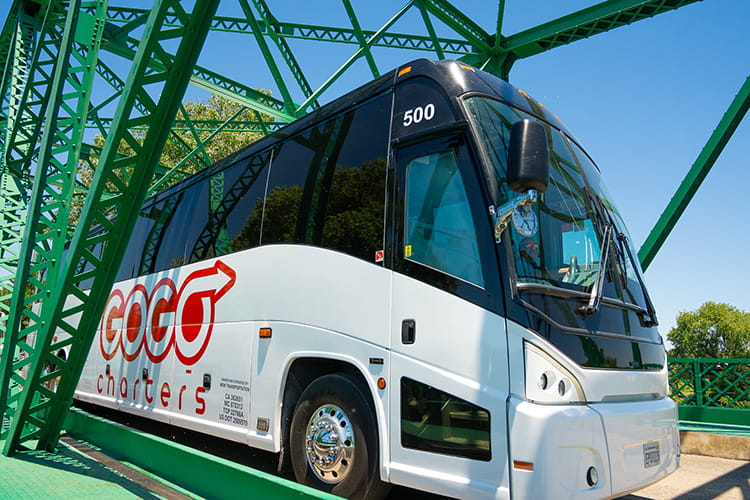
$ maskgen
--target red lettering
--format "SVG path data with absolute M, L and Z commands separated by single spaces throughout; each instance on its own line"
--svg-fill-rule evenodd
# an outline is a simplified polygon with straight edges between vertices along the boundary
M 182 408 L 182 396 L 184 392 L 187 388 L 187 386 L 183 385 L 180 390 L 179 392 L 178 401 L 178 409 L 181 410 Z
M 153 384 L 153 380 L 151 379 L 147 379 L 145 383 L 145 387 L 144 391 L 145 397 L 148 403 L 152 403 L 153 401 L 153 397 L 149 397 L 148 391 L 149 387 Z
M 115 380 L 114 378 L 111 374 L 108 378 L 107 385 L 107 395 L 111 395 L 114 396 L 115 394 Z
M 127 398 L 128 388 L 128 383 L 126 378 L 122 376 L 122 378 L 119 385 L 120 391 L 120 396 L 123 398 Z
M 136 378 L 133 384 L 133 395 L 132 399 L 135 401 L 137 398 L 136 399 L 136 394 L 137 386 L 139 382 L 139 379 Z
M 195 411 L 196 414 L 203 415 L 205 412 L 206 406 L 204 398 L 201 397 L 201 394 L 205 393 L 205 388 L 201 387 L 197 387 L 195 393 L 195 399 L 199 406 Z
M 164 382 L 161 387 L 160 395 L 160 399 L 163 406 L 166 407 L 169 405 L 169 399 L 171 396 L 171 390 L 169 385 L 168 382 Z
M 103 392 L 103 388 L 101 387 L 101 383 L 104 378 L 104 376 L 100 374 L 97 379 L 97 389 L 100 394 Z
M 193 271 L 181 281 L 179 288 L 170 277 L 163 277 L 153 286 L 142 283 L 135 284 L 126 296 L 123 290 L 113 290 L 108 299 L 100 326 L 99 337 L 101 355 L 107 360 L 111 360 L 119 352 L 127 362 L 135 361 L 144 349 L 151 363 L 161 363 L 172 351 L 184 366 L 194 365 L 204 354 L 209 344 L 213 328 L 216 303 L 236 284 L 236 271 L 218 259 L 209 267 Z

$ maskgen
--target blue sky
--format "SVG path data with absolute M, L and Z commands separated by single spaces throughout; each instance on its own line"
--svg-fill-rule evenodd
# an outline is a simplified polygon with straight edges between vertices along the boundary
M 562 119 L 598 163 L 639 248 L 750 72 L 750 39 L 746 23 L 750 16 L 749 0 L 706 0 L 517 62 L 510 74 L 510 81 L 544 104 Z M 750 231 L 746 201 L 750 162 L 746 149 L 750 142 L 750 117 L 746 117 L 647 272 L 646 279 L 661 322 L 660 330 L 665 337 L 679 311 L 694 310 L 707 300 L 726 302 L 750 312 L 750 294 L 743 286 L 744 263 L 749 263 Z M 254 41 L 212 33 L 200 58 L 199 64 L 257 88 L 276 89 Z M 597 3 L 583 0 L 507 0 L 503 34 L 508 35 Z M 349 20 L 340 0 L 273 0 L 268 2 L 277 18 L 283 21 L 349 27 Z M 290 45 L 315 89 L 357 49 L 352 45 L 338 45 L 290 40 Z M 363 29 L 376 30 L 403 6 L 406 0 L 352 1 Z M 495 32 L 497 1 L 453 1 L 488 32 Z M 362 59 L 321 98 L 326 102 L 372 78 Z M 373 52 L 381 73 L 416 57 L 432 57 L 429 53 L 377 49 Z M 391 31 L 425 33 L 416 9 L 396 23 Z M 236 0 L 222 0 L 219 14 L 239 15 Z M 114 5 L 150 6 L 150 0 L 110 1 Z M 0 23 L 5 21 L 11 1 L 0 3 Z M 445 27 L 434 21 L 441 36 L 459 38 Z M 191 89 L 187 97 L 194 100 L 207 97 L 201 90 Z

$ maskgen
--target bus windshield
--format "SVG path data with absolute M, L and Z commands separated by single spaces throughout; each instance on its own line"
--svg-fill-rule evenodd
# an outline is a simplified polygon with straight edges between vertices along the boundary
M 510 252 L 517 290 L 529 304 L 544 300 L 543 307 L 537 306 L 562 327 L 579 328 L 582 323 L 580 316 L 599 312 L 598 301 L 606 308 L 613 307 L 636 314 L 641 327 L 637 333 L 630 327 L 627 319 L 608 329 L 611 333 L 640 336 L 655 342 L 659 335 L 652 328 L 656 321 L 631 244 L 621 217 L 597 169 L 585 153 L 558 129 L 520 110 L 488 97 L 472 96 L 464 101 L 478 136 L 480 144 L 491 164 L 497 183 L 500 205 L 519 196 L 507 187 L 506 172 L 510 133 L 513 123 L 525 119 L 540 121 L 547 131 L 550 154 L 550 180 L 548 188 L 535 204 L 517 207 L 512 214 L 506 239 L 510 244 Z M 532 298 L 531 295 L 553 295 L 559 299 Z

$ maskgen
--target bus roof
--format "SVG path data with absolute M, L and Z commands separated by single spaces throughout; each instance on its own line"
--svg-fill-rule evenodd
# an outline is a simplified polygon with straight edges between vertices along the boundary
M 546 107 L 521 90 L 495 76 L 455 60 L 434 61 L 426 59 L 418 59 L 400 66 L 336 99 L 299 119 L 231 154 L 203 170 L 169 187 L 150 199 L 158 199 L 188 186 L 228 165 L 268 148 L 280 141 L 363 102 L 375 96 L 417 77 L 427 77 L 434 81 L 446 94 L 448 98 L 458 97 L 467 93 L 478 93 L 493 96 L 549 123 L 565 132 L 569 137 L 573 138 L 558 118 L 546 109 Z M 406 68 L 412 68 L 407 72 L 402 71 Z

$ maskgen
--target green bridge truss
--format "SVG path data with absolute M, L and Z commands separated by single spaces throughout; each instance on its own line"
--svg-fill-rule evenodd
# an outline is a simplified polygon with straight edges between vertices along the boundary
M 283 22 L 284 12 L 272 12 L 268 0 L 223 0 L 237 11 L 236 17 L 216 16 L 219 0 L 197 0 L 184 4 L 178 0 L 154 0 L 151 9 L 137 8 L 122 0 L 13 0 L 0 36 L 0 273 L 0 335 L 4 338 L 0 360 L 0 410 L 5 421 L 2 429 L 3 453 L 8 456 L 31 440 L 40 449 L 54 449 L 98 322 L 144 197 L 210 164 L 210 140 L 225 132 L 267 134 L 317 108 L 331 87 L 359 61 L 365 61 L 373 77 L 381 75 L 373 51 L 374 47 L 422 53 L 431 58 L 458 58 L 507 79 L 516 61 L 691 4 L 698 0 L 608 0 L 516 34 L 503 35 L 504 0 L 497 0 L 495 33 L 487 32 L 449 0 L 409 0 L 377 30 L 363 29 L 351 0 L 341 0 L 350 24 L 340 28 Z M 750 106 L 750 77 L 744 85 L 638 255 L 646 268 Z M 197 64 L 210 32 L 230 32 L 253 41 L 262 54 L 275 86 L 270 94 Z M 350 46 L 349 56 L 318 88 L 313 87 L 290 46 L 290 38 Z M 228 119 L 191 120 L 182 99 L 189 85 L 226 98 L 240 106 Z M 394 25 L 407 14 L 421 22 L 420 35 L 395 31 Z M 177 152 L 180 160 L 168 165 L 159 164 L 165 147 Z M 242 192 L 243 183 L 229 191 Z M 100 228 L 92 238 L 90 229 Z

